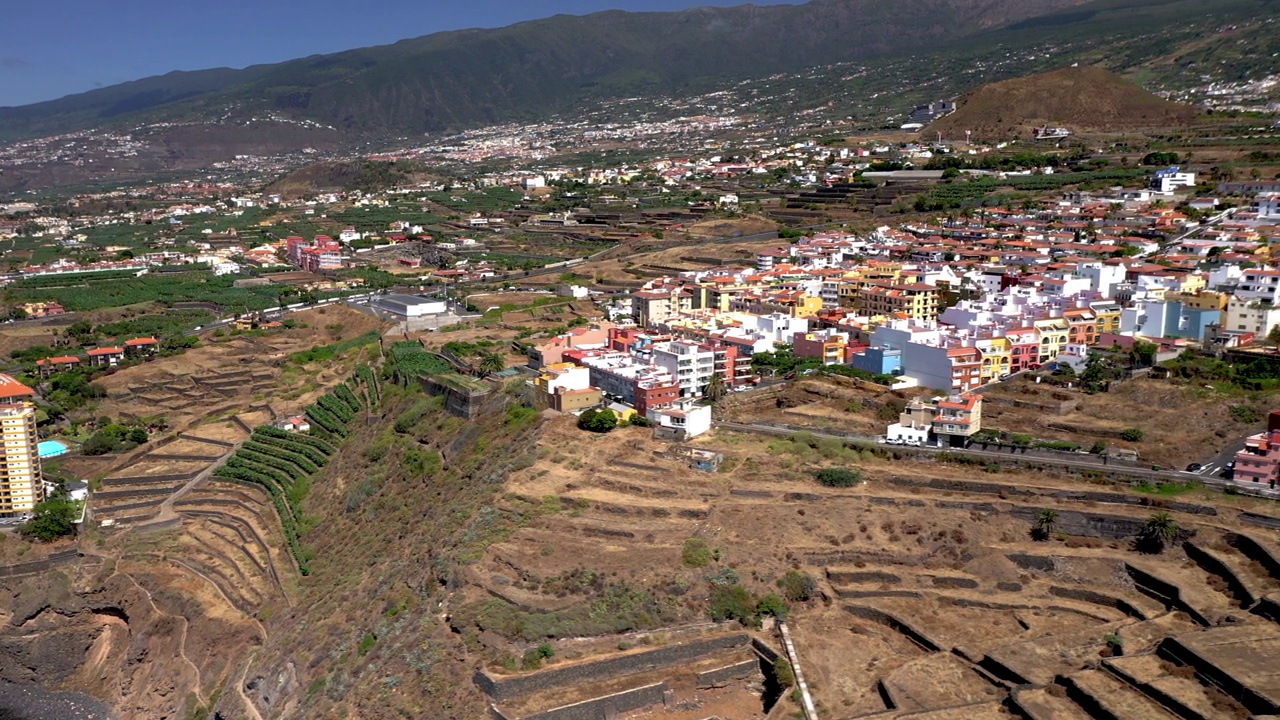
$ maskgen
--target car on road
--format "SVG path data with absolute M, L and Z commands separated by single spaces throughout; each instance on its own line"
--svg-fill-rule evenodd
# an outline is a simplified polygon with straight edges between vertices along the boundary
M 1199 463 L 1191 463 L 1185 468 L 1185 472 L 1193 473 L 1197 473 L 1203 470 L 1203 465 Z

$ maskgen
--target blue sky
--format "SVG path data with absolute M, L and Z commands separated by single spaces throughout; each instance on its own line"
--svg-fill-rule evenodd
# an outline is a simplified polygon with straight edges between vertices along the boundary
M 22 105 L 176 70 L 244 66 L 397 41 L 441 31 L 471 27 L 496 27 L 561 13 L 582 14 L 610 9 L 641 11 L 667 11 L 699 6 L 743 4 L 743 0 L 362 0 L 223 0 L 219 2 L 189 2 L 185 0 L 12 0 L 0 16 L 4 30 L 0 45 L 0 106 Z M 787 0 L 756 0 L 757 4 L 779 4 Z

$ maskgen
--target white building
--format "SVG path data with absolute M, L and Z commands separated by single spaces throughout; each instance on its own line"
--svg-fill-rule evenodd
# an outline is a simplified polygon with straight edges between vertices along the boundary
M 652 358 L 653 364 L 670 372 L 680 384 L 682 397 L 696 397 L 701 395 L 703 389 L 710 381 L 715 369 L 715 353 L 709 350 L 703 351 L 698 344 L 680 341 L 663 342 L 653 345 Z
M 809 326 L 808 319 L 794 317 L 781 313 L 774 313 L 769 315 L 757 316 L 755 320 L 755 329 L 775 343 L 789 343 L 796 333 L 807 333 Z
M 1280 219 L 1280 193 L 1266 193 L 1255 196 L 1255 203 L 1259 218 L 1274 219 Z
M 1114 297 L 1114 291 L 1117 286 L 1125 282 L 1126 276 L 1126 268 L 1121 265 L 1109 265 L 1100 262 L 1081 262 L 1077 267 L 1076 274 L 1088 280 L 1090 289 L 1099 293 L 1101 297 L 1109 299 Z
M 1174 167 L 1166 170 L 1158 171 L 1152 179 L 1151 188 L 1156 191 L 1163 194 L 1170 194 L 1179 188 L 1194 187 L 1196 183 L 1196 173 L 1180 172 L 1179 168 Z
M 655 438 L 684 441 L 708 432 L 712 424 L 712 408 L 708 405 L 699 405 L 690 400 L 680 400 L 669 408 L 650 410 L 647 416 L 655 425 Z

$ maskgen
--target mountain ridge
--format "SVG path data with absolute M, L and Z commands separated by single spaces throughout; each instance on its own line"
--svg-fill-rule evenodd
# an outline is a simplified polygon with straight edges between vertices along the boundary
M 464 29 L 405 39 L 390 44 L 310 56 L 273 64 L 174 72 L 26 106 L 0 108 L 0 139 L 15 139 L 122 123 L 188 119 L 222 111 L 279 113 L 289 118 L 316 121 L 359 136 L 437 131 L 506 120 L 530 119 L 558 111 L 595 94 L 610 95 L 639 87 L 672 88 L 698 79 L 747 77 L 925 47 L 929 44 L 1082 4 L 1085 0 L 918 0 L 889 7 L 874 0 L 815 0 L 801 5 L 702 7 L 672 13 L 608 11 L 579 16 L 559 15 L 493 29 Z

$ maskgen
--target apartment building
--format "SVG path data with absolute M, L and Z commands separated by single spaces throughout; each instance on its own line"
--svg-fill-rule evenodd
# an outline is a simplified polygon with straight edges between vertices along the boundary
M 651 324 L 664 321 L 674 316 L 692 311 L 695 306 L 693 292 L 682 287 L 673 287 L 638 291 L 632 294 L 633 313 L 638 325 L 645 328 Z
M 858 297 L 858 303 L 863 313 L 873 316 L 893 316 L 900 313 L 906 317 L 919 320 L 935 320 L 939 314 L 939 292 L 937 287 L 921 283 L 905 284 L 888 284 L 874 283 L 862 289 Z
M 677 341 L 656 344 L 653 348 L 652 359 L 654 365 L 663 368 L 678 380 L 682 397 L 698 397 L 716 372 L 716 359 L 714 351 L 696 343 Z
M 44 499 L 44 488 L 39 455 L 36 422 L 36 406 L 31 401 L 35 391 L 7 375 L 0 374 L 0 436 L 4 444 L 0 452 L 0 517 L 11 517 L 30 512 Z
M 846 352 L 849 342 L 848 334 L 827 328 L 823 330 L 805 333 L 797 333 L 792 339 L 793 355 L 798 358 L 816 358 L 821 359 L 823 365 L 832 365 L 845 364 Z

